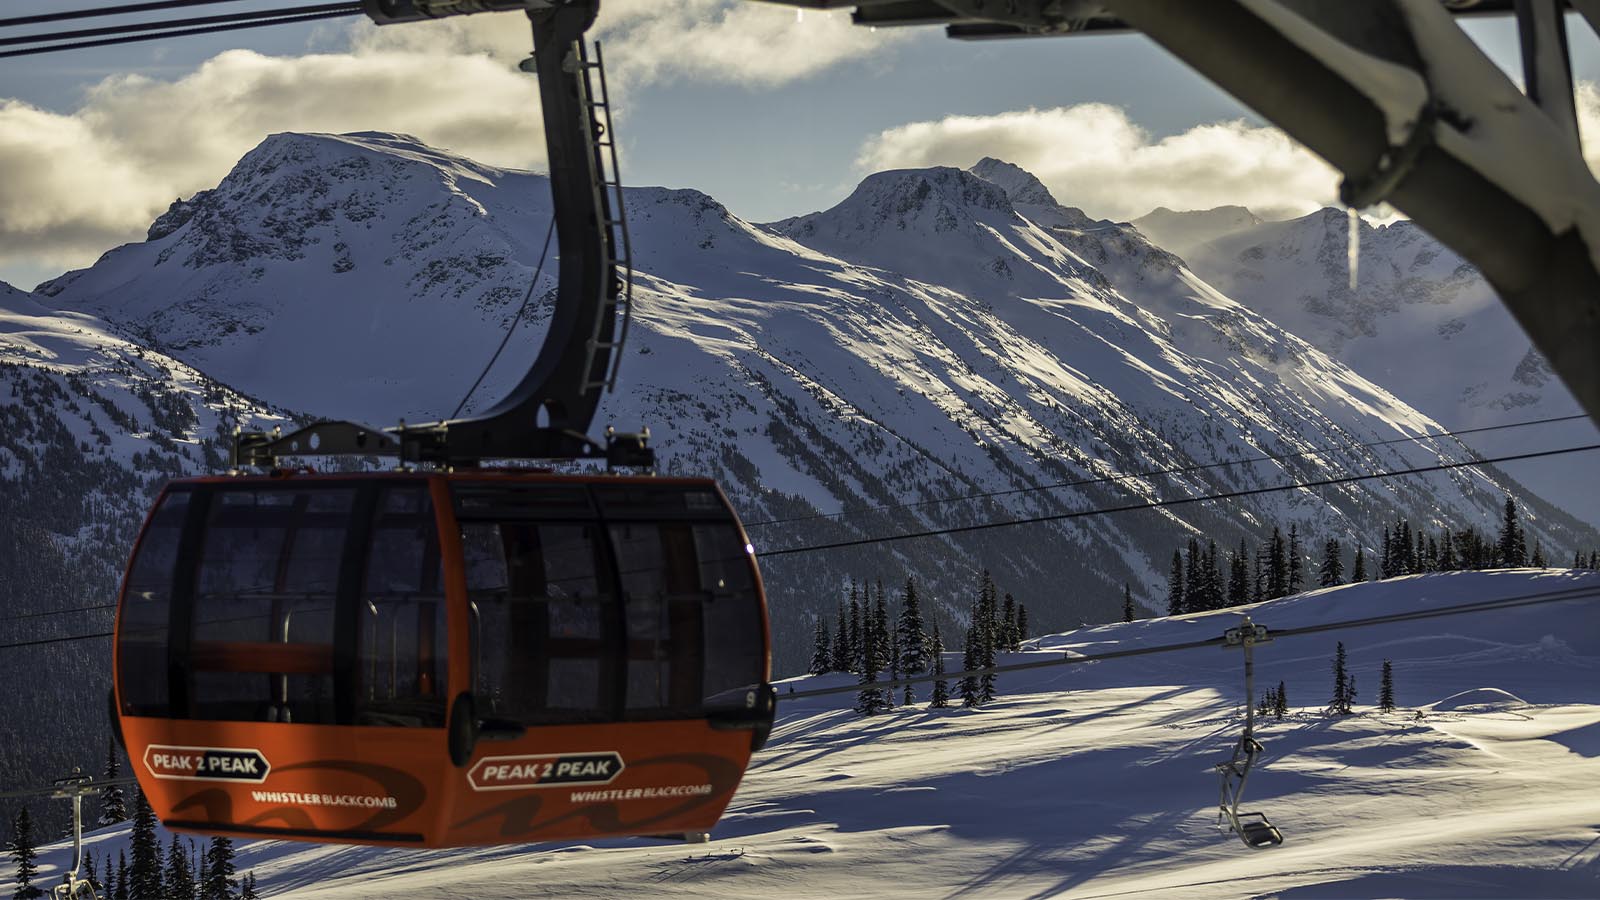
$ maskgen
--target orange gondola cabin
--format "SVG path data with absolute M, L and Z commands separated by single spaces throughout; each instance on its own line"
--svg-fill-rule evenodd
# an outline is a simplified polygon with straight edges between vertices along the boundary
M 621 835 L 695 836 L 711 831 L 772 724 L 767 618 L 760 577 L 743 529 L 717 485 L 705 480 L 509 472 L 216 477 L 175 481 L 161 495 L 143 530 L 123 586 L 115 636 L 115 708 L 122 736 L 145 795 L 166 827 L 213 834 L 438 847 Z
M 584 35 L 598 12 L 596 1 L 439 4 L 369 0 L 363 8 L 380 24 L 495 8 L 524 8 L 531 23 L 535 55 L 523 67 L 538 76 L 560 273 L 540 352 L 508 395 L 482 415 L 382 430 L 348 422 L 317 422 L 290 433 L 236 433 L 231 476 L 177 480 L 162 492 L 138 540 L 120 596 L 115 641 L 113 716 L 148 801 L 168 828 L 214 834 L 435 847 L 631 835 L 701 838 L 715 825 L 773 723 L 766 607 L 752 549 L 726 497 L 710 480 L 485 467 L 488 462 L 603 459 L 609 468 L 654 469 L 648 434 L 606 433 L 604 445 L 588 436 L 603 388 L 614 387 L 631 309 L 631 250 L 599 55 L 588 56 Z M 396 458 L 395 471 L 319 475 L 285 467 L 284 460 L 331 455 Z

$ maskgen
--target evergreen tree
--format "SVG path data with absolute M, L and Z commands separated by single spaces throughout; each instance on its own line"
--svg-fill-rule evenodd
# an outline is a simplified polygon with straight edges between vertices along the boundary
M 833 640 L 832 649 L 831 670 L 837 672 L 847 672 L 851 670 L 851 657 L 849 647 L 848 618 L 844 601 L 840 600 L 837 604 L 837 628 Z
M 1536 540 L 1533 554 L 1528 564 L 1535 568 L 1543 568 L 1547 567 L 1547 562 L 1542 552 L 1542 546 L 1540 542 Z
M 1209 540 L 1203 566 L 1204 601 L 1206 609 L 1213 610 L 1222 609 L 1225 605 L 1224 586 L 1219 561 L 1218 549 L 1215 540 Z
M 241 879 L 240 888 L 239 900 L 260 900 L 257 890 L 256 879 L 252 869 Z
M 1286 697 L 1286 685 L 1281 679 L 1275 694 L 1275 704 L 1273 712 L 1275 719 L 1282 720 L 1287 714 L 1289 709 Z
M 1267 599 L 1277 599 L 1288 595 L 1289 574 L 1287 545 L 1279 528 L 1275 526 L 1268 550 L 1268 578 Z
M 889 685 L 883 689 L 884 704 L 886 708 L 893 708 L 895 704 L 895 691 L 894 684 L 901 679 L 900 660 L 900 650 L 897 629 L 891 629 L 886 626 L 885 631 L 889 642 L 886 657 L 888 668 L 888 679 Z M 909 694 L 911 685 L 905 685 Z
M 1124 623 L 1133 622 L 1135 618 L 1135 608 L 1130 586 L 1125 582 L 1122 611 Z
M 895 658 L 896 653 L 889 623 L 889 615 L 887 607 L 887 599 L 879 581 L 874 607 L 872 611 L 872 637 L 877 660 L 877 671 L 881 673 L 887 671 L 892 673 L 898 669 L 898 662 Z M 892 706 L 892 697 L 886 696 L 884 700 L 885 706 Z
M 37 874 L 37 845 L 30 814 L 26 806 L 22 806 L 13 819 L 10 854 L 15 864 L 13 879 L 15 900 L 27 900 L 45 896 L 45 892 L 31 883 Z
M 873 614 L 874 638 L 877 642 L 880 662 L 880 672 L 894 668 L 891 662 L 894 656 L 894 650 L 887 596 L 882 579 L 876 581 Z
M 1197 539 L 1191 537 L 1188 541 L 1184 556 L 1184 581 L 1185 587 L 1183 605 L 1186 612 L 1191 613 L 1203 610 L 1201 575 L 1201 554 Z
M 1402 575 L 1413 574 L 1416 570 L 1415 555 L 1409 522 L 1401 520 L 1397 525 L 1397 529 L 1395 533 L 1395 549 L 1392 556 L 1397 563 L 1397 574 Z
M 1248 583 L 1249 575 L 1246 560 L 1248 556 L 1248 552 L 1245 542 L 1241 539 L 1239 550 L 1236 554 L 1230 554 L 1230 567 L 1227 597 L 1227 605 L 1236 606 L 1249 602 L 1249 594 Z
M 1342 549 L 1340 543 L 1337 539 L 1331 538 L 1326 541 L 1324 548 L 1324 554 L 1319 573 L 1319 586 L 1328 587 L 1344 584 L 1344 575 L 1342 559 Z
M 944 648 L 937 620 L 935 618 L 929 654 L 931 662 L 931 674 L 938 675 L 943 675 L 945 671 L 943 656 Z M 933 682 L 930 704 L 930 708 L 946 708 L 949 704 L 949 688 L 946 680 L 939 678 Z
M 234 852 L 231 840 L 225 837 L 218 836 L 212 838 L 205 856 L 205 876 L 201 892 L 201 900 L 233 900 L 234 894 L 236 868 L 233 860 Z
M 130 900 L 130 884 L 128 867 L 125 853 L 119 849 L 116 873 L 114 895 L 113 900 Z
M 1444 572 L 1455 571 L 1459 568 L 1459 564 L 1454 545 L 1454 540 L 1450 530 L 1446 528 L 1443 533 L 1439 544 L 1437 570 Z
M 1353 711 L 1353 704 L 1355 696 L 1353 679 L 1348 670 L 1346 652 L 1342 642 L 1338 642 L 1333 668 L 1335 684 L 1332 697 L 1327 712 L 1331 715 L 1350 715 Z
M 920 599 L 913 579 L 908 577 L 902 594 L 901 607 L 897 630 L 900 649 L 899 670 L 908 678 L 927 671 L 929 660 L 928 638 L 920 608 Z M 914 686 L 907 684 L 904 689 L 903 702 L 907 705 L 914 703 Z
M 1378 567 L 1380 580 L 1390 578 L 1395 574 L 1391 551 L 1393 547 L 1393 537 L 1387 524 L 1383 530 L 1382 552 Z
M 156 818 L 142 791 L 136 791 L 130 842 L 132 860 L 129 869 L 129 892 L 131 900 L 159 900 L 163 899 L 161 853 L 156 834 Z
M 810 673 L 816 675 L 824 674 L 831 670 L 832 654 L 829 628 L 825 617 L 819 615 L 815 623 L 814 636 L 814 647 L 809 669 Z
M 1288 547 L 1288 572 L 1286 585 L 1288 594 L 1300 593 L 1304 580 L 1303 548 L 1298 535 L 1297 524 L 1292 522 L 1290 528 Z
M 1352 575 L 1352 581 L 1355 583 L 1361 583 L 1366 582 L 1368 578 L 1363 548 L 1358 544 L 1353 562 Z
M 1184 575 L 1184 566 L 1181 552 L 1175 549 L 1169 574 L 1168 611 L 1169 616 L 1182 615 L 1189 611 L 1185 608 L 1184 596 L 1185 592 Z
M 93 853 L 86 853 L 84 857 L 84 877 L 90 884 L 92 888 L 98 893 L 103 887 Z
M 885 705 L 882 690 L 876 683 L 879 672 L 879 658 L 872 641 L 867 641 L 867 651 L 862 657 L 861 668 L 858 674 L 858 683 L 862 686 L 858 693 L 858 698 L 855 710 L 865 715 L 872 715 L 884 709 Z
M 160 895 L 164 900 L 195 900 L 195 880 L 188 856 L 177 835 L 172 835 L 167 856 L 167 866 L 164 881 L 164 893 Z
M 964 672 L 971 672 L 980 667 L 981 653 L 976 622 L 967 629 L 964 647 L 962 666 Z M 958 682 L 958 690 L 964 707 L 977 707 L 981 702 L 981 689 L 978 677 L 968 673 Z
M 1503 519 L 1497 546 L 1497 556 L 1500 566 L 1506 568 L 1522 567 L 1527 564 L 1525 538 L 1519 522 L 1516 505 L 1513 499 L 1508 495 L 1505 502 Z
M 977 639 L 979 668 L 987 668 L 996 665 L 998 625 L 998 605 L 997 590 L 989 573 L 986 569 L 982 574 L 979 605 L 974 618 L 978 622 Z M 979 676 L 979 702 L 987 702 L 995 698 L 995 675 L 990 673 Z
M 1016 628 L 1016 603 L 1013 595 L 1008 592 L 1004 596 L 1004 602 L 1002 606 L 998 631 L 997 645 L 1001 650 L 1010 651 L 1016 651 L 1017 638 L 1015 634 Z
M 113 785 L 104 791 L 101 801 L 101 812 L 97 824 L 102 827 L 125 821 L 128 817 L 124 792 L 121 786 Z M 118 751 L 113 742 L 108 741 L 106 760 L 103 772 L 104 781 L 113 781 L 120 776 L 120 763 Z
M 1386 659 L 1383 663 L 1381 677 L 1379 700 L 1378 705 L 1381 712 L 1393 712 L 1396 706 L 1393 689 L 1392 666 L 1391 661 Z
M 1021 643 L 1029 638 L 1030 634 L 1027 610 L 1025 604 L 1019 602 L 1017 605 L 1017 625 L 1018 649 L 1021 650 Z
M 1267 579 L 1264 562 L 1266 551 L 1265 546 L 1259 546 L 1254 554 L 1253 567 L 1253 575 L 1251 595 L 1251 602 L 1260 602 L 1267 599 L 1266 587 Z
M 1274 689 L 1269 688 L 1261 694 L 1256 703 L 1255 713 L 1256 717 L 1262 719 L 1266 718 L 1275 707 Z
M 850 624 L 847 636 L 851 662 L 849 670 L 858 674 L 862 671 L 865 647 L 868 642 L 865 638 L 863 626 L 862 604 L 852 583 L 850 606 Z

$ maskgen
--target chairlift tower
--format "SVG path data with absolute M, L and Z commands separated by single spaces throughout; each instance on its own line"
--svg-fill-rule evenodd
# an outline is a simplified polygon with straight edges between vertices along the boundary
M 1216 765 L 1220 780 L 1218 825 L 1226 819 L 1229 830 L 1238 835 L 1247 846 L 1257 848 L 1278 845 L 1284 841 L 1281 832 L 1260 812 L 1241 812 L 1239 808 L 1247 781 L 1256 761 L 1265 748 L 1254 738 L 1254 688 L 1253 649 L 1256 645 L 1269 642 L 1271 638 L 1265 626 L 1257 625 L 1246 614 L 1238 626 L 1227 630 L 1224 635 L 1223 649 L 1242 649 L 1244 654 L 1245 696 L 1245 729 L 1229 760 Z

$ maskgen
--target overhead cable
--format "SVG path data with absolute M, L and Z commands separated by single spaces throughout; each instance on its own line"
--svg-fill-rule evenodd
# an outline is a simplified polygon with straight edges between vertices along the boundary
M 245 21 L 209 26 L 168 30 L 149 33 L 128 35 L 44 46 L 33 46 L 10 50 L 0 51 L 0 59 L 157 40 L 173 37 L 193 36 L 277 25 L 302 23 L 344 17 L 359 14 L 361 9 L 357 4 L 344 10 L 307 14 L 289 15 L 252 21 Z
M 1182 474 L 1254 463 L 1275 461 L 1440 438 L 1588 419 L 1587 414 L 1572 415 L 1437 432 L 1419 435 L 1275 454 L 1267 454 L 1173 468 L 1103 476 L 1079 480 L 968 494 L 903 503 L 853 508 L 833 513 L 823 513 L 745 523 L 746 529 L 773 525 L 845 517 L 862 513 L 904 509 L 1027 493 Z
M 159 0 L 159 2 L 145 2 L 107 7 L 73 10 L 0 19 L 0 28 L 45 24 L 62 21 L 107 17 L 184 8 L 240 2 L 240 0 Z
M 1497 463 L 1546 458 L 1560 455 L 1600 450 L 1600 443 L 1580 446 L 1447 463 L 1270 486 L 1071 512 L 996 521 L 897 534 L 762 551 L 757 555 L 767 557 L 806 553 L 1031 524 L 1069 520 L 1134 511 L 1155 509 L 1294 490 L 1317 488 L 1387 478 L 1436 472 Z
M 324 13 L 350 14 L 353 5 L 358 13 L 360 6 L 347 2 L 340 2 L 281 9 L 254 11 L 179 19 L 120 24 L 40 34 L 0 37 L 0 46 L 12 46 L 76 40 L 88 38 L 195 27 L 199 26 L 274 20 L 290 16 Z

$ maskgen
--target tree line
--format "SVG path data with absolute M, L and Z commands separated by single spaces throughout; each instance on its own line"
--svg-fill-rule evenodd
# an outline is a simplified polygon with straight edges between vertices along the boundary
M 160 845 L 156 817 L 142 791 L 136 790 L 131 816 L 122 787 L 113 785 L 102 794 L 98 827 L 107 827 L 132 819 L 128 850 L 118 850 L 114 861 L 109 853 L 100 861 L 91 853 L 85 853 L 83 875 L 104 900 L 258 900 L 254 871 L 238 878 L 231 839 L 219 836 L 200 842 L 173 835 L 166 849 Z M 11 822 L 11 836 L 7 849 L 15 864 L 13 900 L 30 900 L 47 896 L 47 891 L 36 885 L 38 840 L 28 809 L 24 804 Z M 116 748 L 108 746 L 104 775 L 107 781 L 117 779 L 121 769 Z
M 1431 572 L 1548 566 L 1548 562 L 1538 540 L 1530 553 L 1515 500 L 1507 496 L 1498 533 L 1493 538 L 1473 526 L 1456 531 L 1446 527 L 1437 532 L 1414 527 L 1402 517 L 1385 526 L 1377 560 L 1369 562 L 1360 543 L 1349 558 L 1340 539 L 1328 538 L 1323 544 L 1315 578 L 1320 587 Z M 1169 616 L 1208 611 L 1288 596 L 1301 591 L 1308 576 L 1306 565 L 1309 560 L 1296 525 L 1291 523 L 1287 537 L 1277 525 L 1270 538 L 1251 550 L 1244 540 L 1223 559 L 1214 540 L 1202 544 L 1192 537 L 1185 548 L 1174 549 L 1168 576 L 1167 609 Z M 1600 551 L 1592 551 L 1586 556 L 1580 551 L 1574 555 L 1573 569 L 1600 569 Z M 1123 619 L 1132 622 L 1135 612 L 1130 586 L 1124 586 Z
M 944 674 L 946 645 L 935 614 L 931 628 L 922 611 L 922 601 L 915 579 L 909 577 L 896 597 L 898 609 L 892 609 L 889 595 L 880 579 L 874 586 L 851 581 L 846 597 L 839 600 L 833 624 L 825 614 L 816 619 L 810 673 L 819 675 L 834 672 L 855 674 L 861 686 L 855 709 L 867 716 L 896 706 L 895 688 L 878 685 L 879 680 L 893 682 L 902 678 Z M 995 666 L 997 652 L 1019 650 L 1029 631 L 1027 607 L 1007 592 L 1002 597 L 989 571 L 982 571 L 962 645 L 962 672 Z M 995 676 L 991 674 L 961 677 L 955 691 L 965 707 L 979 706 L 995 697 Z M 928 708 L 947 708 L 952 700 L 949 682 L 943 678 L 932 681 Z M 916 685 L 902 685 L 899 706 L 916 704 Z

